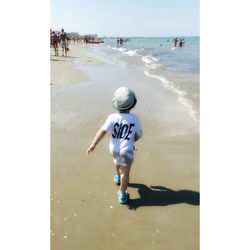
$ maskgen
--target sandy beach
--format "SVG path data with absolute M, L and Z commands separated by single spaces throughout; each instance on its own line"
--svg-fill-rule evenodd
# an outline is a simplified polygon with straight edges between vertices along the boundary
M 199 250 L 199 122 L 190 117 L 185 107 L 180 104 L 174 94 L 166 90 L 158 81 L 140 73 L 139 68 L 115 61 L 104 53 L 100 46 L 87 46 L 80 44 L 70 44 L 69 57 L 55 56 L 51 48 L 51 250 L 60 250 L 105 249 L 109 250 L 126 249 L 145 250 L 149 249 L 184 250 Z M 114 113 L 111 103 L 114 92 L 119 86 L 126 86 L 136 92 L 138 103 L 131 113 L 136 113 L 140 117 L 144 135 L 136 144 L 135 160 L 131 169 L 129 190 L 130 196 L 130 202 L 126 205 L 119 204 L 117 194 L 119 187 L 113 183 L 114 168 L 112 158 L 108 151 L 109 134 L 98 145 L 94 153 L 87 157 L 86 150 L 95 134 L 110 113 Z

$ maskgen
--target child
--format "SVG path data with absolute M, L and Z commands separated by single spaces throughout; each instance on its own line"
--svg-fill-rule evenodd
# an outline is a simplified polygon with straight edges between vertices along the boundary
M 116 174 L 114 176 L 114 182 L 121 185 L 120 189 L 118 193 L 119 198 L 118 199 L 121 204 L 127 203 L 128 197 L 127 187 L 129 182 L 129 174 L 131 166 L 133 162 L 134 152 L 134 142 L 142 137 L 142 131 L 139 119 L 137 115 L 129 113 L 130 111 L 136 104 L 137 100 L 135 95 L 133 91 L 125 87 L 119 87 L 115 92 L 113 100 L 113 107 L 118 110 L 119 113 L 109 115 L 106 121 L 102 127 L 98 131 L 87 151 L 87 154 L 94 151 L 95 148 L 99 141 L 111 130 L 111 134 L 109 147 L 110 151 L 113 156 L 113 160 L 115 165 Z

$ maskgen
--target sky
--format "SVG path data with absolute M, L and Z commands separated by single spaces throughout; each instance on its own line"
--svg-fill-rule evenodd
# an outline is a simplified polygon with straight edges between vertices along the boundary
M 165 36 L 199 36 L 200 32 L 199 7 L 199 0 L 51 0 L 51 29 L 56 30 L 64 28 L 66 32 L 78 32 L 81 34 L 97 34 L 100 36 L 127 36 L 131 37 L 136 36 L 154 37 Z

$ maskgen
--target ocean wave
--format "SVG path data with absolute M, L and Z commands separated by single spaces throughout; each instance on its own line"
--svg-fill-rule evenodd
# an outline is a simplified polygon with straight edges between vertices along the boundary
M 145 56 L 142 56 L 141 60 L 144 62 L 145 66 L 151 69 L 155 69 L 161 66 L 163 65 L 159 63 L 156 63 L 160 60 L 152 56 L 148 55 Z
M 147 64 L 154 63 L 159 61 L 160 60 L 152 56 L 148 55 L 147 55 L 145 56 L 144 56 L 141 58 L 143 62 Z
M 130 56 L 134 56 L 138 55 L 137 52 L 139 50 L 135 49 L 137 50 L 130 50 L 122 53 L 125 54 L 126 54 Z
M 186 92 L 180 89 L 171 82 L 169 81 L 165 78 L 159 75 L 153 74 L 147 71 L 144 71 L 144 74 L 149 77 L 156 79 L 162 82 L 164 86 L 165 87 L 170 90 L 177 95 L 177 98 L 178 102 L 185 106 L 189 109 L 189 113 L 190 117 L 191 117 L 197 121 L 198 121 L 198 115 L 196 111 L 194 109 L 192 104 L 190 100 L 186 98 Z
M 120 48 L 112 47 L 113 50 L 117 50 L 121 52 L 123 52 L 127 50 L 124 48 Z
M 129 50 L 123 47 L 117 48 L 118 47 L 113 47 L 109 45 L 106 45 L 107 48 L 110 48 L 114 50 L 119 51 L 123 54 L 128 55 L 132 57 L 133 56 L 141 56 L 139 52 L 145 51 L 144 50 L 144 48 L 135 49 L 133 50 Z

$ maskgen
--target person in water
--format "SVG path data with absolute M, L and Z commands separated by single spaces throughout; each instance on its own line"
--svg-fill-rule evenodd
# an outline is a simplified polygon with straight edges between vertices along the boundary
M 182 47 L 183 45 L 182 39 L 180 39 L 179 43 L 179 47 Z
M 174 44 L 174 47 L 178 46 L 177 45 L 178 39 L 177 37 L 173 40 Z

